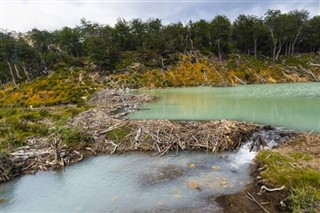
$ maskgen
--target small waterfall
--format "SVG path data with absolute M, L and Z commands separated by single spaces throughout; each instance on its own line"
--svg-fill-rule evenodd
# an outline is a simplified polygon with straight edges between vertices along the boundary
M 269 126 L 265 126 L 262 130 L 259 131 L 254 133 L 247 143 L 244 144 L 237 152 L 232 155 L 229 156 L 232 166 L 237 167 L 235 168 L 240 168 L 251 163 L 255 157 L 257 155 L 258 151 L 266 149 L 271 149 L 276 147 L 285 141 L 290 137 L 295 134 L 294 132 L 290 131 L 286 131 L 279 128 L 274 128 Z

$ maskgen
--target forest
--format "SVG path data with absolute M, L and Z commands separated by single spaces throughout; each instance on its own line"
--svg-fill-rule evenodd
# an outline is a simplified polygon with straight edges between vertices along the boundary
M 263 17 L 241 14 L 234 21 L 223 15 L 212 16 L 212 20 L 191 20 L 185 24 L 181 22 L 166 24 L 159 18 L 125 20 L 120 17 L 113 26 L 92 22 L 82 17 L 79 25 L 50 31 L 33 28 L 28 33 L 0 30 L 0 182 L 6 182 L 18 176 L 43 171 L 60 169 L 89 157 L 105 153 L 110 154 L 128 152 L 153 152 L 152 156 L 162 156 L 169 152 L 190 151 L 216 152 L 235 151 L 217 158 L 226 162 L 221 168 L 233 175 L 232 179 L 237 179 L 239 175 L 230 160 L 238 149 L 243 154 L 243 147 L 254 152 L 256 165 L 252 167 L 252 181 L 242 193 L 218 197 L 217 202 L 228 212 L 318 212 L 320 208 L 320 172 L 319 93 L 320 69 L 320 16 L 311 16 L 308 10 L 295 10 L 284 13 L 279 10 L 267 10 Z M 197 112 L 205 112 L 204 122 L 198 118 L 178 120 L 145 120 L 141 117 L 136 120 L 126 117 L 136 112 L 147 112 L 152 110 L 145 104 L 162 99 L 169 102 L 161 105 L 161 112 L 168 111 L 166 107 L 181 105 L 180 112 L 184 116 Z M 199 163 L 191 161 L 184 170 L 169 169 L 168 179 L 161 170 L 158 176 L 159 183 L 176 178 L 198 173 L 197 169 L 214 173 L 221 167 L 215 161 L 207 170 Z M 172 99 L 181 103 L 170 102 L 168 97 L 147 94 L 147 90 L 142 90 L 145 94 L 131 93 L 130 89 L 148 89 L 163 88 L 183 91 L 172 95 Z M 12 198 L 0 192 L 0 207 L 19 207 L 18 202 L 32 206 L 33 199 L 28 190 L 27 201 L 20 201 L 16 194 Z M 204 176 L 205 182 L 180 182 L 200 195 L 202 188 L 204 193 L 212 186 L 207 184 L 211 176 Z M 229 187 L 233 189 L 239 187 L 228 183 L 227 179 L 216 180 L 214 175 L 212 189 Z M 95 200 L 94 209 L 99 202 L 96 192 L 91 199 L 78 200 L 89 208 L 93 208 L 88 201 Z M 69 191 L 69 183 L 61 171 L 53 174 L 65 182 L 60 185 Z M 87 198 L 92 189 L 110 192 L 109 182 L 105 191 L 101 185 L 85 188 Z M 230 120 L 211 120 L 210 113 L 214 115 L 233 116 Z M 271 121 L 297 123 L 297 129 Z M 271 142 L 281 146 L 271 149 L 261 150 Z M 112 203 L 117 204 L 116 198 L 124 204 L 121 195 L 112 197 Z M 254 163 L 248 160 L 238 168 L 244 170 L 243 165 Z M 54 203 L 59 211 L 66 206 Z M 53 194 L 47 181 L 47 187 L 41 187 Z M 56 200 L 51 199 L 40 203 L 48 204 Z M 126 162 L 137 163 L 126 156 Z M 128 194 L 127 180 L 123 190 Z M 72 208 L 65 211 L 86 211 Z M 123 167 L 133 170 L 129 163 Z M 240 84 L 258 84 L 235 87 Z M 267 120 L 251 120 L 256 117 Z M 65 195 L 70 198 L 76 201 L 76 197 Z M 205 89 L 196 94 L 196 89 Z M 101 179 L 106 180 L 105 172 Z M 64 205 L 70 202 L 65 198 Z M 149 191 L 151 185 L 143 191 Z M 240 114 L 233 114 L 237 109 Z
M 21 81 L 30 81 L 34 78 L 51 72 L 61 67 L 81 67 L 88 66 L 105 74 L 110 73 L 122 67 L 118 65 L 123 62 L 123 53 L 134 52 L 139 54 L 139 60 L 146 66 L 152 68 L 162 68 L 172 64 L 177 64 L 179 54 L 184 53 L 192 55 L 197 51 L 204 55 L 213 55 L 219 60 L 226 60 L 231 53 L 251 56 L 255 58 L 270 58 L 273 65 L 279 61 L 279 57 L 304 53 L 317 53 L 320 49 L 320 16 L 311 17 L 307 10 L 294 10 L 284 14 L 279 10 L 268 10 L 263 17 L 241 14 L 232 23 L 226 16 L 220 15 L 215 16 L 211 21 L 206 20 L 190 21 L 185 24 L 180 22 L 164 25 L 160 19 L 154 18 L 145 21 L 138 19 L 126 20 L 119 18 L 114 26 L 95 23 L 82 18 L 79 26 L 73 28 L 67 27 L 50 32 L 46 30 L 33 29 L 25 33 L 7 32 L 3 30 L 0 34 L 0 85 L 12 81 L 16 88 Z

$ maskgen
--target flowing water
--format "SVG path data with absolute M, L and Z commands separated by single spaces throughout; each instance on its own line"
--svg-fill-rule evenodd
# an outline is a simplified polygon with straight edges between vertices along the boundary
M 157 97 L 156 101 L 140 107 L 143 109 L 127 117 L 131 119 L 158 119 L 181 120 L 211 120 L 228 119 L 244 121 L 252 121 L 257 123 L 271 125 L 290 129 L 320 132 L 320 83 L 297 83 L 293 84 L 261 85 L 250 85 L 221 88 L 206 87 L 161 89 L 138 91 L 140 93 L 147 93 Z
M 39 172 L 34 175 L 29 175 L 1 185 L 0 197 L 5 198 L 5 203 L 0 206 L 0 212 L 141 212 L 160 211 L 165 212 L 169 210 L 198 209 L 218 211 L 219 207 L 208 197 L 237 192 L 250 182 L 250 178 L 248 174 L 249 164 L 253 157 L 253 153 L 248 154 L 247 151 L 239 151 L 238 154 L 225 153 L 216 155 L 201 153 L 182 153 L 178 155 L 171 153 L 161 158 L 144 154 L 128 154 L 117 156 L 103 156 L 90 159 L 76 165 L 68 167 L 64 172 Z
M 39 172 L 34 175 L 28 175 L 0 185 L 0 198 L 4 198 L 5 202 L 0 205 L 0 212 L 182 212 L 219 212 L 223 210 L 213 201 L 217 196 L 239 192 L 251 181 L 249 174 L 250 164 L 257 153 L 249 151 L 256 138 L 261 137 L 268 143 L 269 148 L 281 142 L 281 131 L 263 130 L 253 135 L 252 140 L 235 152 L 227 152 L 219 154 L 192 152 L 172 152 L 162 157 L 156 156 L 151 156 L 151 153 L 134 153 L 94 157 L 69 167 L 63 171 L 47 172 Z

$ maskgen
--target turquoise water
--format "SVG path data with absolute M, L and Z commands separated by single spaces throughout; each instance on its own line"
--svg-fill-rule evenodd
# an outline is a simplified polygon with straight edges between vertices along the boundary
M 158 119 L 181 120 L 210 120 L 229 119 L 243 121 L 251 121 L 261 124 L 272 125 L 278 127 L 283 127 L 288 129 L 320 132 L 320 83 L 297 83 L 293 84 L 257 85 L 247 85 L 241 86 L 220 88 L 206 87 L 182 88 L 157 89 L 153 90 L 142 90 L 136 92 L 150 94 L 157 97 L 156 101 L 139 107 L 143 109 L 127 117 L 131 119 Z

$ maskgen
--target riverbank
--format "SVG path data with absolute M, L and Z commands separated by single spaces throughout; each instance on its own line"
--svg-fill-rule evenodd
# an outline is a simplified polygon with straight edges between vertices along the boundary
M 131 111 L 137 110 L 135 106 L 152 100 L 152 97 L 145 95 L 134 95 L 121 91 L 103 90 L 93 96 L 89 102 L 92 106 L 92 108 L 79 114 L 70 120 L 65 128 L 72 132 L 75 128 L 82 136 L 74 135 L 69 135 L 70 138 L 76 137 L 79 141 L 72 143 L 66 143 L 65 139 L 58 134 L 54 134 L 44 137 L 28 137 L 25 145 L 15 149 L 10 153 L 1 155 L 1 161 L 4 162 L 1 167 L 1 182 L 9 180 L 22 174 L 29 174 L 41 170 L 48 170 L 57 169 L 80 161 L 86 157 L 103 153 L 111 154 L 132 151 L 150 151 L 161 156 L 170 151 L 193 150 L 197 150 L 209 152 L 219 152 L 236 150 L 251 137 L 253 133 L 260 130 L 264 127 L 248 122 L 226 121 L 170 121 L 166 120 L 148 121 L 130 121 L 118 119 Z M 119 110 L 126 108 L 126 113 Z
M 284 143 L 274 149 L 270 150 L 261 151 L 255 159 L 256 166 L 253 170 L 251 174 L 253 181 L 243 192 L 231 195 L 225 195 L 217 198 L 216 201 L 223 207 L 225 212 L 237 213 L 240 212 L 320 212 L 320 169 L 319 165 L 320 155 L 320 134 L 309 134 L 299 134 L 288 140 Z
M 224 87 L 237 85 L 256 84 L 295 83 L 300 82 L 320 82 L 320 68 L 312 65 L 311 61 L 320 61 L 320 55 L 303 54 L 294 56 L 284 56 L 274 65 L 269 58 L 263 57 L 257 59 L 248 55 L 230 54 L 227 60 L 218 60 L 212 55 L 204 55 L 197 51 L 193 55 L 187 54 L 180 54 L 174 64 L 163 66 L 160 68 L 148 68 L 143 63 L 127 58 L 133 63 L 120 70 L 116 71 L 112 74 L 102 78 L 103 82 L 111 88 L 156 88 L 179 87 L 192 87 L 202 85 L 218 87 Z M 126 56 L 129 57 L 130 53 Z
M 140 121 L 131 121 L 118 119 L 123 116 L 138 109 L 137 105 L 151 101 L 152 96 L 127 94 L 125 91 L 103 90 L 94 94 L 88 102 L 91 106 L 69 119 L 65 131 L 77 129 L 81 135 L 71 135 L 67 138 L 57 134 L 53 134 L 48 137 L 28 137 L 26 144 L 15 149 L 9 154 L 1 154 L 1 161 L 1 181 L 6 181 L 23 174 L 29 174 L 41 170 L 55 170 L 80 161 L 87 157 L 104 153 L 110 154 L 134 151 L 148 151 L 156 155 L 163 155 L 170 151 L 195 150 L 210 152 L 235 151 L 257 132 L 264 130 L 275 131 L 272 127 L 263 126 L 248 122 L 226 121 L 170 121 L 166 120 Z M 256 212 L 262 209 L 255 201 L 250 200 L 247 196 L 249 192 L 259 204 L 269 202 L 266 206 L 270 212 L 275 212 L 292 209 L 293 204 L 289 202 L 289 198 L 295 189 L 302 189 L 298 187 L 287 188 L 293 185 L 288 180 L 285 190 L 267 193 L 262 196 L 258 195 L 261 189 L 262 184 L 269 188 L 282 188 L 277 179 L 273 179 L 278 172 L 266 169 L 264 165 L 273 166 L 277 165 L 277 161 L 268 162 L 273 153 L 286 147 L 280 154 L 289 159 L 298 160 L 297 164 L 286 165 L 293 168 L 308 168 L 313 165 L 317 165 L 319 154 L 317 147 L 319 143 L 318 134 L 295 133 L 286 131 L 280 131 L 278 138 L 288 140 L 288 142 L 273 151 L 259 153 L 257 160 L 258 165 L 266 170 L 257 169 L 253 171 L 254 182 L 241 194 L 220 197 L 216 201 L 228 212 L 237 211 L 240 207 L 245 212 Z M 308 182 L 303 182 L 308 186 L 314 186 L 315 194 L 311 195 L 313 202 L 307 202 L 313 209 L 318 208 L 318 186 Z M 256 137 L 254 148 L 265 147 L 263 139 Z M 314 152 L 311 159 L 308 153 L 301 155 L 300 149 L 307 151 L 312 146 Z M 314 167 L 315 172 L 311 179 L 318 181 L 319 173 L 319 168 Z M 72 139 L 75 136 L 78 141 L 74 143 L 66 143 L 65 139 Z M 290 177 L 289 171 L 283 171 L 283 177 Z M 273 171 L 268 175 L 264 176 L 262 171 Z M 298 143 L 294 141 L 303 138 L 305 143 Z M 278 207 L 282 200 L 287 207 Z M 293 155 L 289 150 L 296 150 Z M 283 165 L 281 156 L 279 164 Z M 296 170 L 303 174 L 304 170 Z M 35 107 L 31 110 L 37 111 Z M 299 164 L 302 159 L 302 166 Z M 303 159 L 307 159 L 307 164 Z

